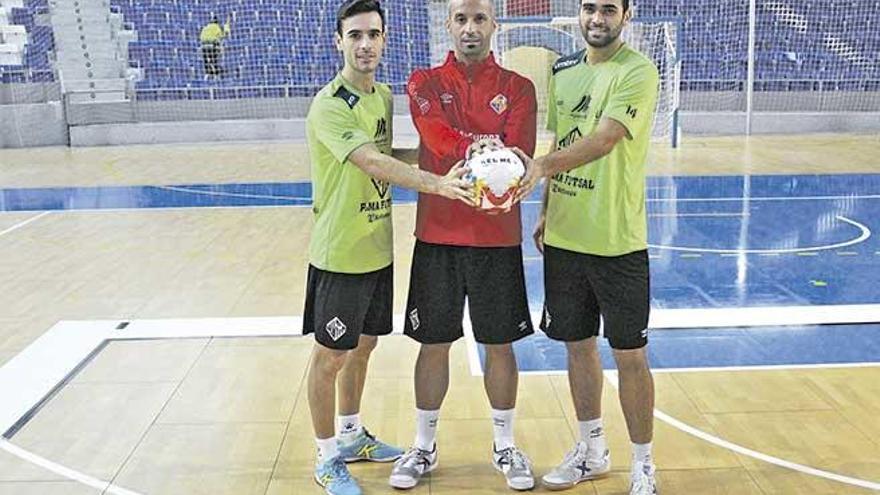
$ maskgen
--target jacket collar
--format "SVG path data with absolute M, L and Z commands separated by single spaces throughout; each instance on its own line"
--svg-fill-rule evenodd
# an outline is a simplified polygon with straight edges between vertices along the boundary
M 471 79 L 478 73 L 493 70 L 499 67 L 495 59 L 493 51 L 492 53 L 491 51 L 486 59 L 476 64 L 468 64 L 458 61 L 453 51 L 449 51 L 444 65 L 455 69 L 465 76 Z

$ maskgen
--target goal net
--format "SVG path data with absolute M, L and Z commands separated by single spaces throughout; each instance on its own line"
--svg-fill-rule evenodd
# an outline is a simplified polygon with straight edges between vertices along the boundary
M 543 18 L 525 18 L 501 18 L 495 41 L 495 53 L 502 65 L 531 79 L 536 87 L 539 109 L 539 129 L 544 129 L 546 120 L 547 95 L 552 64 L 561 56 L 570 54 L 583 49 L 586 45 L 580 29 L 578 19 L 571 17 Z M 653 60 L 660 73 L 660 87 L 653 131 L 654 140 L 669 142 L 673 147 L 678 145 L 678 115 L 680 98 L 681 62 L 679 55 L 679 22 L 675 19 L 637 19 L 624 31 L 623 38 L 631 46 Z

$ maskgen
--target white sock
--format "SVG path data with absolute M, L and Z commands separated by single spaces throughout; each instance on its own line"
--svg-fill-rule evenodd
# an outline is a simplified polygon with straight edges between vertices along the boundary
M 637 464 L 642 466 L 646 465 L 650 467 L 653 463 L 652 452 L 652 442 L 641 444 L 632 443 L 633 457 L 633 468 L 635 469 Z
M 320 464 L 338 455 L 339 453 L 337 444 L 337 440 L 334 436 L 327 439 L 316 439 L 316 442 L 318 450 L 318 463 Z
M 362 430 L 362 427 L 359 414 L 353 414 L 355 415 L 341 416 L 337 416 L 337 428 L 339 439 L 344 445 L 349 445 L 353 443 Z
M 583 421 L 578 422 L 581 440 L 588 446 L 588 451 L 595 455 L 602 456 L 607 449 L 606 437 L 601 417 L 593 420 Z
M 513 424 L 514 416 L 514 409 L 500 410 L 492 409 L 492 416 L 494 436 L 495 449 L 500 451 L 514 446 Z
M 436 439 L 436 434 L 439 417 L 439 410 L 426 410 L 416 409 L 417 415 L 417 421 L 416 436 L 414 446 L 420 449 L 429 451 L 433 450 Z

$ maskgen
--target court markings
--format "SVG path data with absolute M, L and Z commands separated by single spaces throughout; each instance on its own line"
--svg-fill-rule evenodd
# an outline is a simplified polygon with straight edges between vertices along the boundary
M 301 335 L 302 318 L 297 316 L 284 317 L 171 319 L 68 321 L 60 321 L 0 369 L 0 395 L 4 400 L 0 407 L 0 431 L 4 432 L 0 444 L 0 449 L 63 477 L 115 495 L 137 495 L 131 491 L 94 478 L 35 455 L 10 443 L 13 436 L 109 342 L 132 340 L 215 338 L 291 337 Z M 650 328 L 711 328 L 749 326 L 806 325 L 829 323 L 880 323 L 880 305 L 871 305 L 698 309 L 657 309 L 652 312 Z M 754 452 L 755 458 L 788 468 L 846 483 L 880 488 L 878 484 L 802 466 Z M 473 374 L 482 375 L 482 369 L 469 322 L 465 317 L 468 361 Z M 713 437 L 705 440 L 730 448 L 746 449 Z M 394 333 L 402 333 L 403 315 L 396 315 Z M 672 419 L 658 411 L 658 420 Z M 872 363 L 859 363 L 851 366 L 870 366 Z M 678 428 L 691 434 L 698 432 Z M 534 321 L 541 315 L 532 314 Z
M 101 493 L 115 495 L 141 495 L 135 492 L 116 486 L 109 482 L 97 479 L 41 457 L 17 446 L 5 440 L 0 439 L 0 449 L 5 451 L 21 459 L 43 468 L 62 477 L 78 482 L 84 485 L 95 489 Z
M 15 231 L 27 225 L 37 221 L 53 212 L 51 211 L 45 211 L 41 213 L 18 223 L 0 232 L 0 237 Z
M 870 238 L 872 234 L 871 230 L 865 225 L 843 216 L 838 215 L 834 217 L 841 221 L 856 227 L 860 230 L 860 235 L 847 241 L 823 246 L 804 247 L 781 249 L 720 249 L 693 247 L 683 247 L 663 245 L 648 244 L 649 248 L 664 250 L 692 253 L 735 254 L 747 254 L 774 255 L 812 252 L 839 249 L 861 243 Z M 840 256 L 845 254 L 838 253 Z
M 880 483 L 847 476 L 796 463 L 756 451 L 728 441 L 691 426 L 655 408 L 654 413 L 655 418 L 679 430 L 706 442 L 751 458 L 783 468 L 809 475 L 826 479 L 840 483 L 875 490 L 880 490 Z M 614 388 L 618 387 L 617 373 L 613 371 L 605 371 L 605 376 Z

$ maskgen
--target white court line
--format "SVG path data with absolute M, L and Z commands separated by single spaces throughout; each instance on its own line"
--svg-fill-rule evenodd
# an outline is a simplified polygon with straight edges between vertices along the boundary
M 0 236 L 6 235 L 27 225 L 38 220 L 43 217 L 51 213 L 53 211 L 44 211 L 44 212 L 34 216 L 28 219 L 18 223 L 0 232 Z
M 253 199 L 290 200 L 301 201 L 311 201 L 312 197 L 279 196 L 271 195 L 248 194 L 246 193 L 234 193 L 218 191 L 210 191 L 190 189 L 184 187 L 172 186 L 145 186 L 159 189 L 195 194 L 213 196 L 242 198 Z
M 817 364 L 799 365 L 795 364 L 791 365 L 768 365 L 703 367 L 681 368 L 652 368 L 651 373 L 656 374 L 710 373 L 719 372 L 740 372 L 773 371 L 809 370 L 842 369 L 880 368 L 880 362 L 857 362 L 853 363 L 837 363 Z M 553 376 L 566 375 L 568 370 L 529 370 L 527 371 L 520 371 L 520 374 L 538 376 Z
M 854 226 L 860 230 L 860 235 L 850 240 L 830 245 L 810 247 L 779 249 L 720 249 L 689 247 L 683 247 L 662 245 L 648 244 L 649 248 L 664 250 L 686 252 L 728 254 L 765 254 L 769 255 L 810 252 L 829 250 L 837 249 L 850 246 L 863 242 L 871 237 L 871 232 L 868 227 L 860 223 L 845 217 L 838 215 L 837 219 Z
M 866 199 L 880 199 L 880 195 L 844 195 L 842 196 L 798 196 L 776 197 L 746 196 L 748 197 L 717 197 L 695 198 L 679 198 L 675 197 L 665 198 L 649 198 L 645 201 L 649 202 L 741 202 L 746 201 L 750 202 L 761 201 L 803 201 L 826 200 L 843 200 Z M 532 200 L 523 202 L 525 204 L 542 204 L 541 200 Z
M 666 423 L 673 427 L 704 441 L 748 457 L 787 469 L 849 485 L 876 490 L 880 490 L 880 483 L 847 476 L 832 472 L 819 469 L 789 461 L 753 450 L 720 438 L 693 427 L 655 408 L 654 415 L 657 419 Z M 618 388 L 617 373 L 613 371 L 605 371 L 606 377 L 614 388 Z
M 646 216 L 656 218 L 679 217 L 692 217 L 699 218 L 703 217 L 708 218 L 735 218 L 748 217 L 749 213 L 716 213 L 709 212 L 705 213 L 655 213 L 649 214 Z
M 139 495 L 138 493 L 116 486 L 109 482 L 92 477 L 46 459 L 10 443 L 8 441 L 0 439 L 0 449 L 1 449 L 13 455 L 65 478 L 75 481 L 95 489 L 100 492 L 107 494 L 118 495 Z
M 131 320 L 124 329 L 118 329 L 119 320 L 75 321 L 61 321 L 0 368 L 0 421 L 0 433 L 9 432 L 36 411 L 37 407 L 68 379 L 88 358 L 107 341 L 121 340 L 188 338 L 288 336 L 301 335 L 302 317 L 292 317 Z M 698 328 L 836 323 L 867 323 L 880 322 L 880 305 L 851 305 L 847 306 L 819 306 L 776 308 L 660 309 L 652 311 L 651 328 Z M 93 480 L 99 484 L 103 482 L 48 461 L 40 463 L 37 457 L 29 458 L 24 450 L 17 450 L 7 443 L 3 447 L 7 452 L 75 481 Z M 470 323 L 466 320 L 468 362 L 473 374 L 482 374 L 478 351 L 472 337 Z M 403 316 L 396 315 L 394 333 L 401 333 Z M 133 493 L 115 487 L 110 493 L 125 495 Z M 533 320 L 541 315 L 535 312 Z

